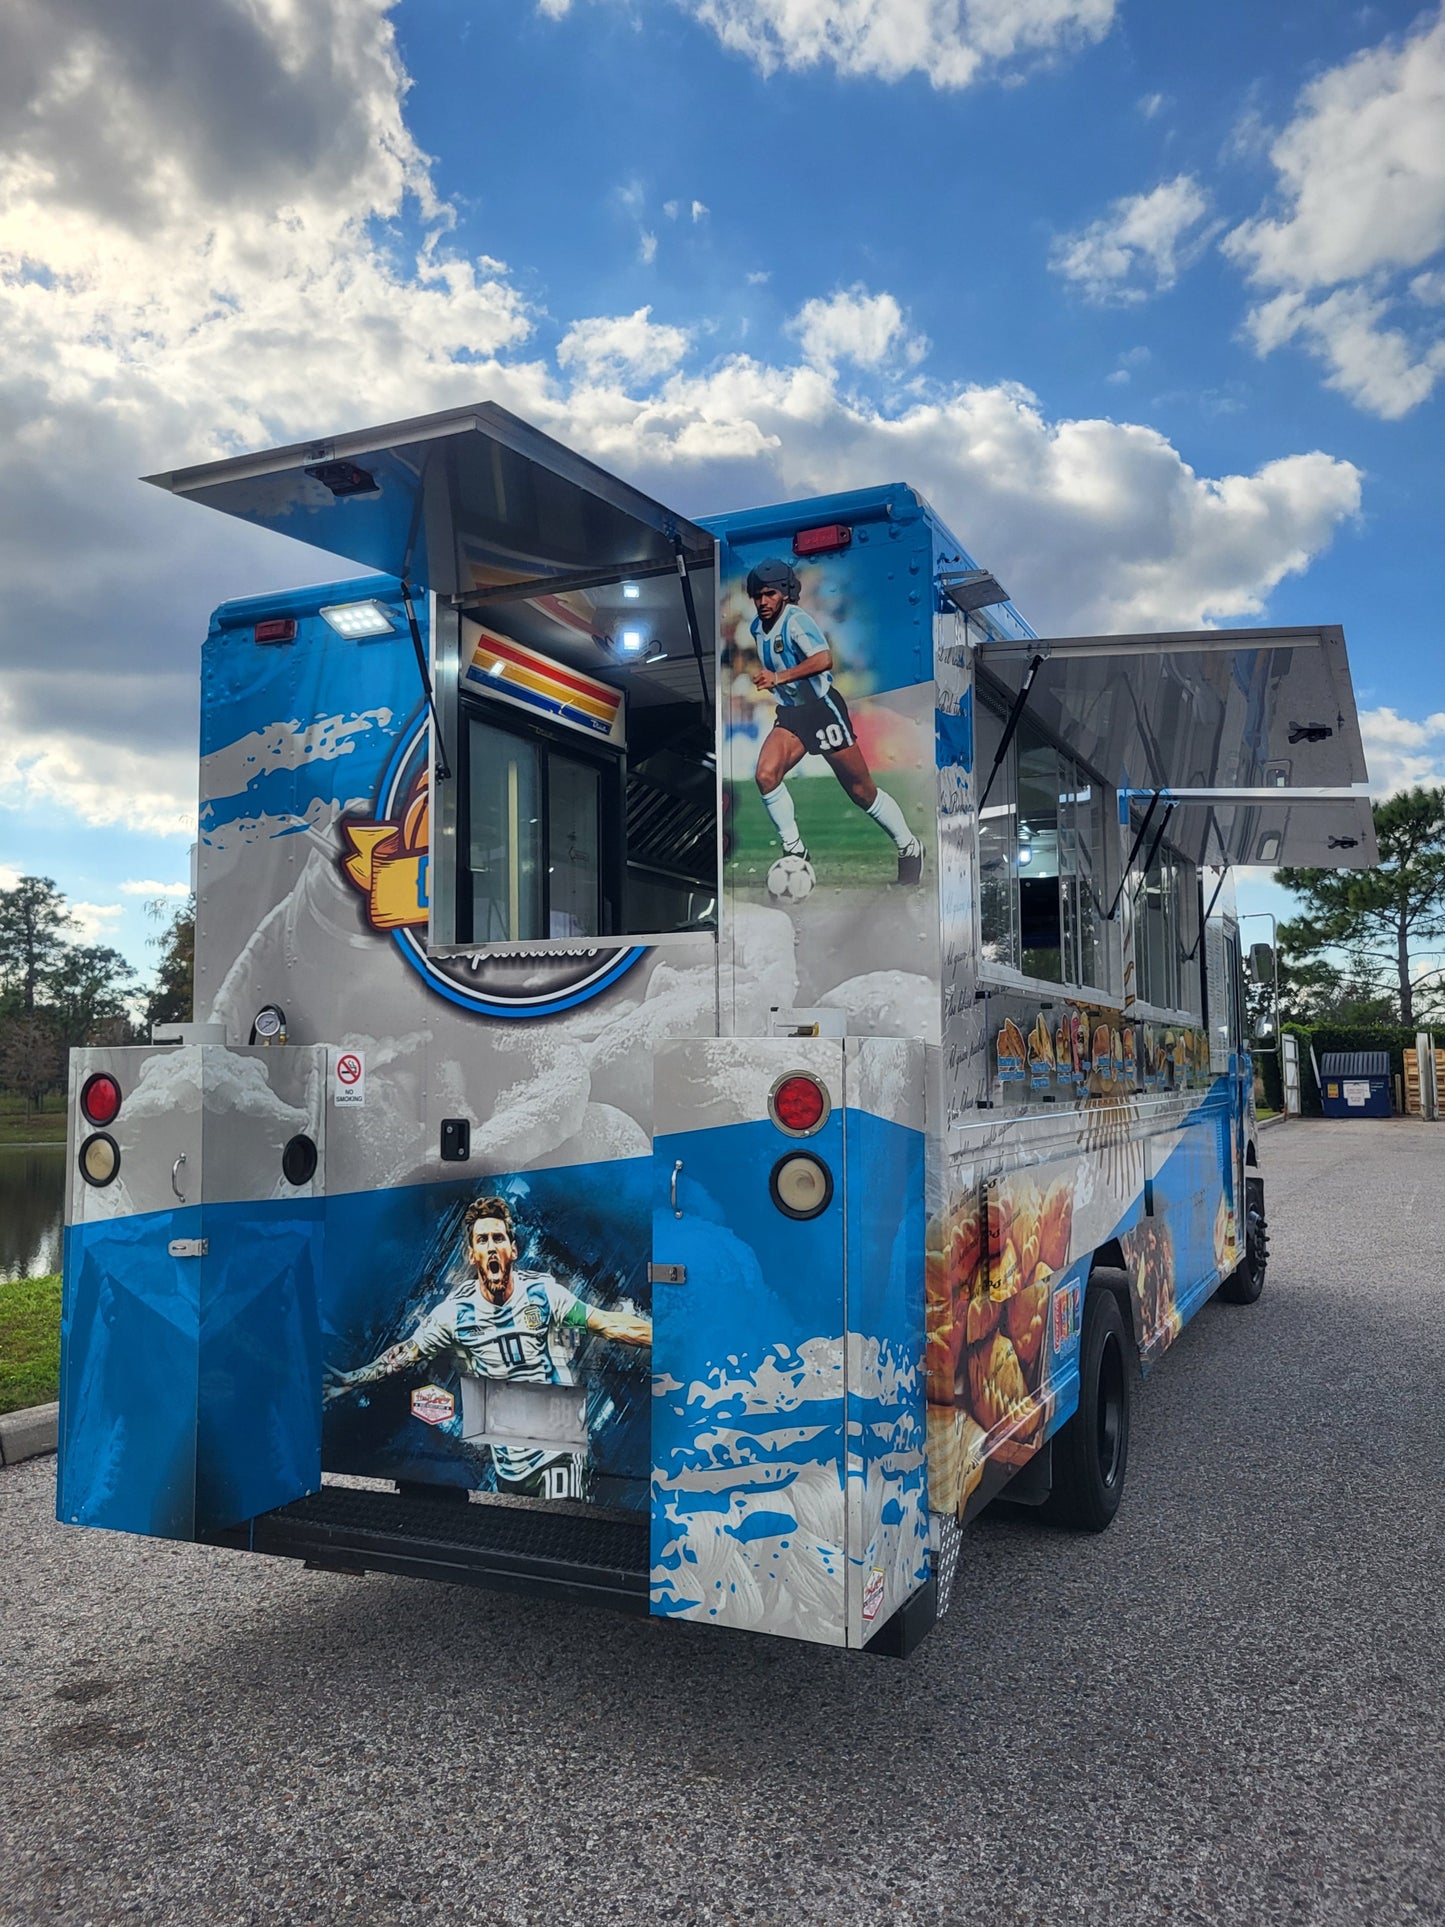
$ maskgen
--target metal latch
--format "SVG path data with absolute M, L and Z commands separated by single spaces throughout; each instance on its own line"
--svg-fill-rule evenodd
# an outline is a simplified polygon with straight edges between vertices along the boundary
M 204 1238 L 195 1239 L 172 1239 L 167 1246 L 168 1255 L 173 1258 L 194 1258 L 205 1257 L 208 1253 L 208 1240 Z
M 647 1280 L 649 1284 L 683 1285 L 687 1280 L 687 1270 L 685 1265 L 649 1263 L 647 1270 Z

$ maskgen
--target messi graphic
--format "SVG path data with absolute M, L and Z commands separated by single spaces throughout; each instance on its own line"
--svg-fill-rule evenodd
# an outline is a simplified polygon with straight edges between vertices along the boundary
M 493 945 L 455 955 L 433 955 L 427 945 L 430 898 L 429 732 L 424 708 L 409 722 L 379 786 L 372 818 L 343 818 L 343 874 L 362 897 L 370 928 L 393 938 L 406 961 L 436 994 L 459 1006 L 490 1017 L 540 1017 L 567 1010 L 607 989 L 645 956 L 645 946 L 580 944 L 564 951 Z
M 642 1259 L 649 1240 L 650 1160 L 633 1160 L 502 1178 L 499 1190 L 448 1187 L 402 1199 L 377 1193 L 340 1235 L 355 1241 L 345 1289 L 322 1307 L 331 1353 L 323 1384 L 328 1467 L 375 1476 L 413 1476 L 521 1497 L 594 1498 L 635 1509 L 646 1505 L 652 1326 Z

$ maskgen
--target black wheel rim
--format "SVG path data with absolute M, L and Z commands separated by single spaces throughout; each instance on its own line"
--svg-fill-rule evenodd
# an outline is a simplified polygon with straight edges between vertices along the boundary
M 1122 1353 L 1117 1337 L 1111 1333 L 1105 1339 L 1099 1360 L 1097 1411 L 1097 1448 L 1100 1479 L 1106 1489 L 1111 1489 L 1118 1480 L 1124 1446 L 1125 1409 L 1124 1374 Z

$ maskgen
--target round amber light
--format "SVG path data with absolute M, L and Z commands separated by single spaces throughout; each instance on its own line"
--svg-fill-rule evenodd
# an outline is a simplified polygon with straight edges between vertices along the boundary
M 120 1150 L 114 1139 L 105 1133 L 99 1132 L 86 1139 L 79 1150 L 79 1165 L 80 1173 L 85 1182 L 97 1188 L 109 1185 L 117 1175 L 120 1167 Z
M 87 1080 L 82 1090 L 80 1099 L 81 1109 L 89 1122 L 98 1126 L 112 1123 L 120 1108 L 122 1093 L 116 1080 L 107 1073 L 96 1073 Z
M 826 1088 L 815 1078 L 801 1072 L 781 1078 L 773 1090 L 769 1100 L 772 1119 L 781 1129 L 795 1135 L 809 1135 L 819 1129 L 829 1114 L 830 1106 Z
M 820 1215 L 832 1200 L 833 1180 L 827 1167 L 814 1155 L 798 1152 L 780 1159 L 771 1174 L 770 1189 L 775 1204 L 786 1215 L 795 1219 L 808 1220 Z

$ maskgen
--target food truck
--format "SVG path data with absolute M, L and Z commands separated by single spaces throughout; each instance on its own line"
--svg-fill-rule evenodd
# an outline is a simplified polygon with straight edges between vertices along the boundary
M 491 403 L 150 477 L 165 490 L 343 558 L 344 579 L 217 608 L 203 647 L 194 1021 L 72 1059 L 58 1503 L 61 1521 L 289 1556 L 323 1569 L 425 1576 L 884 1653 L 907 1654 L 946 1608 L 966 1522 L 1001 1495 L 1082 1530 L 1108 1526 L 1126 1480 L 1131 1390 L 1209 1297 L 1257 1298 L 1267 1257 L 1231 866 L 1369 864 L 1377 859 L 1344 637 L 1336 626 L 1041 638 L 916 491 L 897 483 L 697 520 L 678 514 Z

